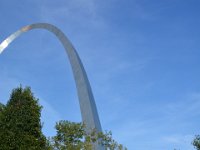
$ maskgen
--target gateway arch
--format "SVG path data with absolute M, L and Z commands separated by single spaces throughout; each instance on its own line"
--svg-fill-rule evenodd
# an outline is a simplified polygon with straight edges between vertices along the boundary
M 35 23 L 37 24 L 32 24 L 24 27 L 17 31 L 12 34 L 7 38 L 0 44 L 0 54 L 2 53 L 7 46 L 19 36 L 24 33 L 33 29 L 45 29 L 51 32 L 56 35 L 56 36 L 60 41 L 64 47 L 68 56 L 72 69 L 76 85 L 79 101 L 81 112 L 82 120 L 86 127 L 85 128 L 86 132 L 91 133 L 92 129 L 96 129 L 97 132 L 102 132 L 102 130 L 97 110 L 91 87 L 84 68 L 78 54 L 73 46 L 69 40 L 60 29 L 50 24 L 44 23 Z M 102 146 L 97 143 L 93 144 L 93 149 L 98 150 L 100 150 L 105 149 Z

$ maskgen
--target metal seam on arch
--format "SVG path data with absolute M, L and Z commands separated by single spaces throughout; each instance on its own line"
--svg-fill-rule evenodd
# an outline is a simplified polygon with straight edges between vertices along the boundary
M 91 88 L 90 84 L 89 82 L 84 68 L 78 54 L 75 49 L 71 43 L 61 30 L 56 27 L 53 25 L 45 23 L 35 23 L 37 24 L 32 24 L 24 27 L 12 34 L 7 38 L 0 44 L 0 55 L 6 47 L 19 36 L 23 33 L 33 29 L 45 29 L 55 34 L 56 36 L 63 45 L 67 53 L 72 69 L 76 85 L 80 106 L 82 118 L 82 120 L 86 126 L 86 132 L 91 132 L 91 130 L 95 128 L 97 132 L 101 132 L 102 130 L 96 106 Z M 95 150 L 103 149 L 101 146 L 96 143 L 94 146 Z

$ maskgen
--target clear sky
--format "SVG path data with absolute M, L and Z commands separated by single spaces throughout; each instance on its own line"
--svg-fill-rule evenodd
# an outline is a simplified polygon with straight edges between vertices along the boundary
M 0 41 L 4 40 L 8 35 L 25 25 L 37 22 L 44 22 L 53 24 L 60 28 L 68 37 L 72 42 L 76 48 L 82 60 L 89 77 L 94 94 L 102 126 L 104 130 L 111 130 L 115 139 L 127 146 L 129 150 L 172 150 L 175 148 L 182 150 L 193 150 L 191 142 L 195 135 L 200 133 L 200 68 L 199 70 L 200 62 L 200 0 L 104 0 L 19 0 L 0 0 Z M 25 34 L 12 43 L 0 57 L 0 102 L 5 104 L 9 97 L 11 90 L 21 84 L 31 86 L 35 96 L 39 98 L 41 103 L 44 107 L 42 113 L 42 120 L 44 124 L 43 130 L 46 136 L 50 136 L 55 134 L 54 126 L 56 121 L 63 119 L 77 122 L 81 121 L 79 105 L 71 69 L 63 47 L 55 37 L 54 35 L 44 30 L 33 30 Z

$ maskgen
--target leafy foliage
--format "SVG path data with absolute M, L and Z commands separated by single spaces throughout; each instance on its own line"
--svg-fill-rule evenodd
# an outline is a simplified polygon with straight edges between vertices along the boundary
M 107 131 L 104 133 L 98 133 L 97 139 L 101 139 L 100 142 L 100 144 L 104 146 L 106 149 L 107 150 L 126 150 L 128 149 L 121 144 L 119 144 L 113 139 L 112 134 L 112 132 L 110 131 L 107 132 Z
M 197 135 L 193 141 L 193 143 L 192 143 L 197 150 L 200 150 L 200 135 Z
M 4 110 L 5 106 L 1 103 L 0 104 L 0 113 Z
M 42 127 L 40 120 L 41 112 L 41 108 L 42 108 L 38 103 L 38 99 L 35 98 L 32 93 L 30 88 L 28 87 L 24 88 L 20 87 L 15 89 L 12 92 L 9 100 L 5 107 L 1 106 L 0 129 L 0 149 L 5 150 L 17 149 L 24 150 L 42 150 L 46 149 L 46 139 L 44 135 L 43 135 L 41 131 Z
M 77 123 L 66 121 L 61 121 L 57 123 L 55 127 L 57 131 L 57 135 L 53 137 L 54 143 L 54 145 L 53 145 L 56 149 L 63 150 L 69 149 L 72 150 L 79 150 L 83 147 L 83 143 L 82 138 L 83 140 L 84 131 L 82 125 L 83 124 Z
M 57 135 L 51 138 L 52 147 L 57 150 L 92 150 L 92 145 L 91 143 L 99 142 L 99 144 L 103 145 L 106 149 L 107 150 L 128 150 L 122 146 L 123 145 L 117 143 L 112 137 L 112 133 L 110 132 L 106 132 L 105 134 L 101 133 L 97 133 L 94 129 L 92 133 L 88 134 L 84 131 L 84 125 L 81 123 L 77 123 L 66 121 L 59 121 L 56 125 L 55 127 L 57 131 Z

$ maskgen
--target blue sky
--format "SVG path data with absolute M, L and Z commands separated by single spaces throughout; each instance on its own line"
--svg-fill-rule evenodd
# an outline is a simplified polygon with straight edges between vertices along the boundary
M 0 0 L 0 41 L 4 40 L 9 34 L 26 25 L 37 22 L 45 22 L 53 24 L 60 28 L 68 37 L 72 42 L 76 48 L 82 60 L 89 77 L 94 94 L 102 126 L 104 130 L 111 130 L 115 139 L 126 146 L 131 150 L 172 150 L 175 148 L 182 150 L 193 150 L 191 142 L 195 135 L 200 133 L 200 86 L 199 82 L 200 78 L 200 71 L 198 66 L 200 65 L 200 44 L 199 40 L 200 34 L 200 21 L 199 17 L 200 13 L 200 1 L 196 0 L 128 0 L 124 1 L 116 0 L 108 0 L 104 1 L 92 0 L 61 0 L 57 1 L 53 0 L 22 0 L 20 1 Z M 56 121 L 63 119 L 73 121 L 81 121 L 79 105 L 71 69 L 65 53 L 64 49 L 57 39 L 49 32 L 42 30 L 33 30 L 23 35 L 10 45 L 0 57 L 0 102 L 5 104 L 12 89 L 20 84 L 31 86 L 35 96 L 39 98 L 41 103 L 44 107 L 42 113 L 42 120 L 44 124 L 43 130 L 46 135 L 50 136 L 55 134 L 54 126 Z

